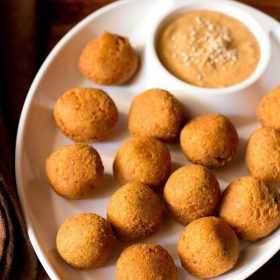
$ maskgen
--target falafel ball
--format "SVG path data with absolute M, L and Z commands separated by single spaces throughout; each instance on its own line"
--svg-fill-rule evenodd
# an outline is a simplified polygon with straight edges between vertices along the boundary
M 258 179 L 249 176 L 245 176 L 231 183 L 225 191 L 222 199 L 220 211 L 220 216 L 231 225 L 242 239 L 250 241 L 255 241 L 268 235 L 280 225 L 280 196 L 277 190 L 273 187 Z
M 116 154 L 113 165 L 114 175 L 119 184 L 123 185 L 130 182 L 141 182 L 149 185 L 152 189 L 156 191 L 163 187 L 163 186 L 170 174 L 171 170 L 171 157 L 168 148 L 160 141 L 151 137 L 137 137 L 129 140 L 121 145 Z
M 56 123 L 62 132 L 68 137 L 74 141 L 79 142 L 84 142 L 97 141 L 102 139 L 110 132 L 117 122 L 118 118 L 118 111 L 114 102 L 107 93 L 100 89 L 88 88 L 74 88 L 66 92 L 57 100 L 54 111 L 54 118 Z
M 220 218 L 214 217 L 205 217 L 193 221 L 187 226 L 186 226 L 181 235 L 178 242 L 178 253 L 183 267 L 192 275 L 199 278 L 210 278 L 218 276 L 228 271 L 234 267 L 239 257 L 239 241 L 233 229 L 224 221 Z
M 128 183 L 115 192 L 110 199 L 107 209 L 107 220 L 112 225 L 117 238 L 123 241 L 134 241 L 143 239 L 150 236 L 158 230 L 161 223 L 163 211 L 160 200 L 156 194 L 149 188 L 149 186 L 142 183 Z
M 185 125 L 181 132 L 180 139 L 181 146 L 184 153 L 191 162 L 210 167 L 220 167 L 229 163 L 232 159 L 237 150 L 238 140 L 238 135 L 235 128 L 228 118 L 220 114 L 205 114 L 194 119 Z
M 95 268 L 103 265 L 111 253 L 115 239 L 114 235 L 109 223 L 104 218 L 92 213 L 81 213 L 73 216 L 65 220 L 59 229 L 56 239 L 57 250 L 62 259 L 74 268 L 82 269 Z
M 68 199 L 80 199 L 87 198 L 92 196 L 97 185 L 102 178 L 104 169 L 100 155 L 94 148 L 86 144 L 71 144 L 58 149 L 49 156 L 46 161 L 45 169 L 48 180 L 53 190 L 59 195 Z
M 246 163 L 249 174 L 254 177 L 258 178 L 270 183 L 280 183 L 280 132 L 270 128 L 260 128 L 255 130 L 248 140 L 246 152 Z
M 159 245 L 155 244 L 149 244 L 139 243 L 131 246 L 124 250 L 117 261 L 116 268 L 116 280 L 177 280 L 177 270 L 173 260 L 169 254 L 164 248 Z
M 132 134 L 136 136 L 148 136 L 156 138 L 163 141 L 170 142 L 175 140 L 179 133 L 185 119 L 185 115 L 183 107 L 181 104 L 172 94 L 165 90 L 161 89 L 151 89 L 142 93 L 135 97 L 130 108 L 129 119 L 129 129 Z
M 219 184 L 215 176 L 208 168 L 197 165 L 189 165 L 180 168 L 173 173 L 169 178 L 164 188 L 164 200 L 171 215 L 182 224 L 185 225 L 198 218 L 211 215 L 215 209 L 219 201 L 220 193 Z
M 81 73 L 90 80 L 98 84 L 109 85 L 114 85 L 123 84 L 129 80 L 135 73 L 138 67 L 138 56 L 132 47 L 128 39 L 113 33 L 105 32 L 102 35 L 88 42 L 82 50 L 79 60 L 79 68 Z
M 268 127 L 280 131 L 280 86 L 279 86 L 275 88 L 271 92 L 264 96 L 259 104 L 257 112 L 258 118 L 264 127 Z

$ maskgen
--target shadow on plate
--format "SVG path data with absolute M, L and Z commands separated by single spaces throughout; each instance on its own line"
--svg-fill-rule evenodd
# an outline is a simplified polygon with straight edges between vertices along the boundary
M 112 174 L 104 173 L 103 178 L 102 178 L 100 183 L 98 184 L 94 193 L 92 197 L 92 199 L 109 198 L 113 193 L 119 189 L 117 182 L 115 180 L 113 175 Z
M 59 225 L 59 222 L 55 219 L 56 215 L 54 209 L 52 197 L 52 191 L 46 180 L 45 176 L 42 173 L 33 179 L 26 182 L 25 187 L 26 199 L 26 203 L 28 207 L 33 228 L 36 236 L 41 238 L 39 241 L 41 246 L 51 235 L 54 243 Z M 42 228 L 42 220 L 44 225 Z
M 119 118 L 117 123 L 111 132 L 103 139 L 99 142 L 97 143 L 101 143 L 114 142 L 118 141 L 129 136 L 128 127 L 128 115 L 122 112 L 119 112 Z
M 257 118 L 256 120 L 256 116 L 245 116 L 233 115 L 229 115 L 228 117 L 232 123 L 233 123 L 235 127 L 240 129 L 241 127 L 248 126 L 256 124 Z
M 117 260 L 121 254 L 125 249 L 131 245 L 132 245 L 138 242 L 124 242 L 117 240 L 116 241 L 113 250 L 111 254 L 108 259 L 104 265 L 105 266 L 115 266 L 117 261 Z
M 162 223 L 158 231 L 153 235 L 149 238 L 148 237 L 148 242 L 151 242 L 158 243 L 159 238 L 161 239 L 168 238 L 174 235 L 178 236 L 181 231 L 183 230 L 184 226 L 179 223 L 174 219 L 170 216 L 166 209 L 164 209 L 163 217 L 162 219 Z
M 240 138 L 239 141 L 237 152 L 234 156 L 231 162 L 227 165 L 223 167 L 219 168 L 213 168 L 212 170 L 218 178 L 219 180 L 228 181 L 232 181 L 242 176 L 248 175 L 247 173 L 245 161 L 245 157 L 247 140 L 248 139 Z

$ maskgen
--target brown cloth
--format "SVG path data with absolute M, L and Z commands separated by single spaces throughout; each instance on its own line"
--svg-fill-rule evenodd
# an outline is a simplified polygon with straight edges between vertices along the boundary
M 1 2 L 0 26 L 1 36 L 0 44 L 1 70 L 0 76 L 5 79 L 1 80 L 0 107 L 0 280 L 17 279 L 32 280 L 37 278 L 38 262 L 28 237 L 25 223 L 17 195 L 14 174 L 14 165 L 11 159 L 14 155 L 14 147 L 17 124 L 25 96 L 39 65 L 39 61 L 36 49 L 38 48 L 37 39 L 39 25 L 37 24 L 38 16 L 37 9 L 38 5 L 36 0 L 28 0 L 22 1 L 9 0 Z M 6 132 L 6 128 L 9 133 L 9 140 Z
M 30 85 L 46 52 L 46 48 L 53 43 L 79 19 L 99 7 L 114 0 L 26 0 L 22 1 L 14 0 L 5 0 L 1 2 L 0 17 L 0 75 L 1 79 L 0 88 L 0 280 L 25 280 L 41 280 L 46 278 L 45 274 L 41 273 L 42 267 L 38 262 L 27 235 L 26 227 L 20 207 L 16 191 L 14 176 L 14 148 L 17 125 L 22 106 Z M 263 279 L 269 280 L 279 279 L 280 271 L 280 253 L 279 252 L 272 259 L 249 278 L 250 280 Z M 280 18 L 280 0 L 241 0 L 260 8 L 276 17 Z
M 9 279 L 35 279 L 37 272 L 37 260 L 28 238 L 25 223 L 21 211 L 13 179 L 12 166 L 10 160 L 8 149 L 7 150 L 8 144 L 6 140 L 5 130 L 3 120 L 0 113 L 0 154 L 1 158 L 0 163 L 0 261 L 0 277 L 2 280 Z

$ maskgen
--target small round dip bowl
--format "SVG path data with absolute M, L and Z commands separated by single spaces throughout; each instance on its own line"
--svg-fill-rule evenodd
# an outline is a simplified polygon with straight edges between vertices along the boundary
M 148 42 L 149 48 L 150 63 L 156 71 L 156 76 L 155 81 L 160 82 L 162 86 L 168 88 L 181 98 L 187 97 L 186 104 L 192 98 L 199 108 L 192 108 L 192 111 L 197 112 L 203 109 L 201 106 L 205 107 L 205 111 L 213 111 L 230 114 L 252 114 L 259 99 L 258 94 L 253 96 L 252 92 L 258 91 L 258 81 L 265 71 L 270 61 L 271 53 L 271 45 L 268 34 L 254 18 L 248 13 L 237 7 L 230 1 L 213 0 L 209 1 L 202 0 L 190 1 L 187 4 L 182 1 L 174 0 L 171 7 L 157 18 L 156 24 L 152 30 Z M 173 19 L 188 12 L 196 11 L 194 10 L 208 10 L 222 13 L 239 21 L 245 25 L 256 39 L 259 45 L 260 55 L 258 63 L 251 75 L 240 83 L 225 87 L 213 88 L 202 87 L 190 84 L 180 79 L 167 70 L 160 60 L 157 51 L 157 44 L 159 35 L 164 26 Z M 242 93 L 242 95 L 235 93 Z M 235 112 L 233 109 L 235 106 Z

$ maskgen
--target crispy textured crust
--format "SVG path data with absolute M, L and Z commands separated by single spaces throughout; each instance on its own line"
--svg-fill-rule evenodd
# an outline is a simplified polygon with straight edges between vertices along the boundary
M 188 166 L 185 166 L 175 171 L 169 178 L 164 188 L 164 199 L 168 209 L 172 216 L 178 221 L 184 225 L 186 225 L 196 219 L 199 218 L 211 215 L 217 206 L 220 196 L 220 191 L 218 182 L 214 174 L 210 170 L 205 167 L 197 165 L 192 165 Z
M 111 253 L 115 240 L 113 232 L 108 222 L 103 218 L 95 214 L 89 213 L 83 213 L 71 217 L 65 220 L 58 231 L 56 241 L 57 249 L 60 256 L 70 265 L 79 269 L 85 269 L 102 266 Z
M 104 32 L 101 36 L 89 41 L 83 49 L 79 59 L 79 68 L 82 74 L 92 81 L 98 84 L 111 85 L 116 84 L 116 85 L 125 83 L 134 75 L 138 67 L 138 56 L 131 46 L 128 39 L 117 35 L 106 32 Z
M 74 141 L 81 142 L 97 141 L 102 139 L 110 132 L 117 122 L 118 118 L 118 111 L 115 104 L 108 94 L 103 91 L 104 90 L 89 88 L 77 88 L 69 90 L 65 93 L 57 100 L 54 111 L 54 118 L 57 125 L 63 133 Z
M 246 157 L 246 161 L 247 167 L 249 174 L 255 177 L 263 180 L 270 183 L 276 183 L 280 182 L 280 132 L 273 129 L 267 128 L 260 128 L 253 132 L 249 139 L 247 144 Z
M 243 177 L 235 181 L 227 187 L 223 195 L 220 211 L 220 216 L 226 220 L 237 232 L 242 239 L 250 241 L 255 241 L 268 235 L 280 225 L 280 196 L 277 190 L 271 186 L 266 184 L 262 181 L 249 176 Z
M 173 260 L 167 251 L 159 245 L 155 244 L 146 244 L 140 243 L 131 246 L 125 249 L 117 261 L 116 268 L 116 280 L 129 280 L 133 279 L 142 280 L 177 280 L 177 270 Z
M 61 196 L 68 199 L 80 199 L 89 197 L 93 195 L 96 185 L 102 179 L 104 168 L 100 156 L 96 150 L 89 145 L 83 144 L 73 144 L 61 148 L 52 153 L 46 160 L 45 169 L 48 180 L 51 186 L 56 193 Z
M 204 278 L 210 278 L 218 276 L 226 272 L 234 267 L 239 257 L 239 241 L 233 229 L 225 222 L 222 219 L 214 217 L 206 217 L 204 218 L 198 219 L 192 222 L 187 226 L 186 226 L 179 239 L 178 244 L 178 253 L 184 268 L 195 277 Z
M 210 167 L 220 167 L 225 165 L 230 162 L 237 150 L 238 140 L 238 135 L 236 130 L 232 123 L 224 116 L 220 114 L 205 114 L 207 115 L 202 115 L 193 120 L 184 127 L 181 132 L 180 139 L 181 146 L 187 158 L 192 162 Z
M 170 174 L 171 170 L 171 158 L 169 150 L 163 143 L 156 139 L 149 137 L 136 137 L 138 138 L 133 138 L 122 144 L 116 154 L 113 166 L 114 175 L 119 184 L 123 185 L 130 182 L 141 182 L 149 185 L 154 190 L 158 190 L 163 187 L 163 186 Z
M 150 89 L 136 96 L 131 106 L 129 116 L 129 129 L 132 134 L 136 136 L 147 136 L 154 137 L 160 140 L 168 142 L 174 141 L 177 137 L 183 124 L 185 119 L 185 115 L 183 107 L 179 101 L 169 92 L 161 89 Z
M 263 97 L 258 107 L 257 114 L 258 118 L 264 127 L 267 127 L 275 129 L 280 131 L 280 86 L 279 86 L 275 88 L 269 93 Z
M 158 230 L 161 223 L 163 211 L 160 200 L 156 194 L 149 188 L 149 186 L 142 183 L 129 183 L 122 187 L 111 196 L 107 209 L 107 220 L 112 225 L 118 239 L 125 241 L 134 241 L 143 239 L 150 236 Z

